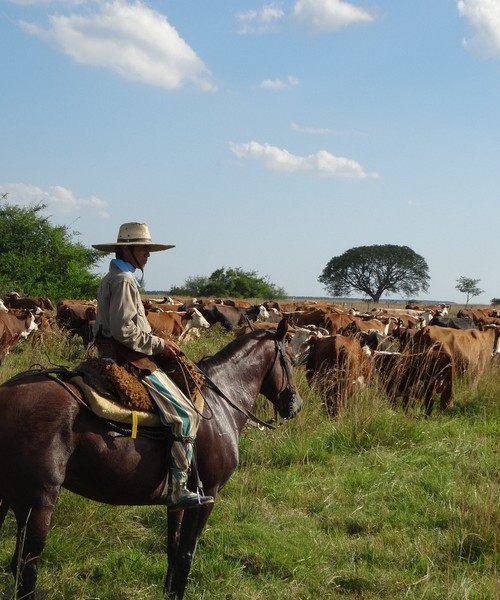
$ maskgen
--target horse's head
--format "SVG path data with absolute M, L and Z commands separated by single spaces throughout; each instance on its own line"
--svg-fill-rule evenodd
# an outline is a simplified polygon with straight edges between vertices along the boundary
M 288 329 L 288 323 L 285 318 L 279 324 L 275 334 L 273 333 L 268 334 L 274 339 L 275 345 L 275 355 L 271 368 L 265 377 L 262 385 L 261 392 L 271 401 L 282 418 L 287 419 L 295 417 L 301 409 L 303 402 L 296 387 L 292 367 L 294 363 L 294 357 L 290 342 L 290 340 L 287 335 Z

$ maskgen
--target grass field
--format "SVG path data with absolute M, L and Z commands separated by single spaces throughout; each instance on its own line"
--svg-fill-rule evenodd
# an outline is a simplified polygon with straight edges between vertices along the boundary
M 455 406 L 445 414 L 437 406 L 430 419 L 422 419 L 422 406 L 412 406 L 407 414 L 391 408 L 379 390 L 368 388 L 348 406 L 347 412 L 334 421 L 325 416 L 319 396 L 308 386 L 301 367 L 296 376 L 305 405 L 301 415 L 274 431 L 249 429 L 241 436 L 241 465 L 222 492 L 198 546 L 185 600 L 254 600 L 359 599 L 494 600 L 500 598 L 500 381 L 496 369 L 488 370 L 474 389 L 458 384 Z M 166 513 L 162 507 L 113 507 L 92 502 L 64 491 L 54 514 L 52 528 L 40 567 L 39 598 L 43 600 L 153 600 L 162 598 L 161 590 L 166 569 L 165 544 Z M 70 342 L 61 334 L 56 334 L 39 349 L 27 345 L 8 356 L 0 370 L 0 381 L 36 362 L 74 365 L 84 352 L 78 341 Z M 0 600 L 12 599 L 14 586 L 8 565 L 14 549 L 14 518 L 9 514 L 0 533 Z M 215 327 L 184 347 L 187 354 L 194 360 L 215 352 L 233 337 Z M 263 399 L 259 399 L 259 415 L 271 417 L 272 411 Z

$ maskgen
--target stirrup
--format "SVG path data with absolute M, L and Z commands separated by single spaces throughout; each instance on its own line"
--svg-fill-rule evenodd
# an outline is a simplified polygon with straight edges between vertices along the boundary
M 206 496 L 185 490 L 185 493 L 180 496 L 176 501 L 172 500 L 172 495 L 170 495 L 167 504 L 169 511 L 174 512 L 192 508 L 198 508 L 198 507 L 214 503 L 214 498 L 211 496 Z

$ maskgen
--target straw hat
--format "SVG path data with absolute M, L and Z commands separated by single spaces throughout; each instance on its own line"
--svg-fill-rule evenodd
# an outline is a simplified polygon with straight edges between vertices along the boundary
M 175 247 L 174 245 L 157 244 L 152 242 L 148 226 L 144 223 L 130 222 L 132 223 L 125 223 L 120 226 L 117 241 L 113 243 L 92 245 L 92 247 L 98 250 L 106 252 L 114 252 L 120 246 L 125 246 L 140 245 L 147 246 L 150 252 L 153 252 L 165 250 Z

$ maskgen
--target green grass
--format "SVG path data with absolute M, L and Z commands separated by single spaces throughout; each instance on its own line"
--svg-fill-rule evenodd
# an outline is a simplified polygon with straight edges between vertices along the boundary
M 495 600 L 500 598 L 500 383 L 497 370 L 488 371 L 474 389 L 459 385 L 455 405 L 447 414 L 435 408 L 431 418 L 423 419 L 421 406 L 413 406 L 407 414 L 391 408 L 375 389 L 367 389 L 336 421 L 325 417 L 319 396 L 307 386 L 303 371 L 297 371 L 297 380 L 305 405 L 301 415 L 273 431 L 247 428 L 240 439 L 241 465 L 222 492 L 199 544 L 186 593 L 186 600 L 306 600 L 310 599 L 389 600 Z M 41 600 L 99 599 L 103 600 L 160 599 L 166 567 L 165 546 L 166 513 L 162 507 L 113 507 L 95 503 L 64 491 L 54 514 L 50 536 L 40 565 L 39 590 Z M 72 364 L 81 358 L 82 346 L 59 335 L 42 350 L 27 346 L 8 356 L 0 371 L 0 381 L 35 362 Z M 8 566 L 14 549 L 14 519 L 9 513 L 0 537 L 0 600 L 12 598 L 14 585 Z M 194 359 L 213 353 L 231 339 L 231 334 L 214 329 L 186 346 L 186 353 Z M 264 399 L 259 399 L 258 416 L 269 418 L 274 414 Z

